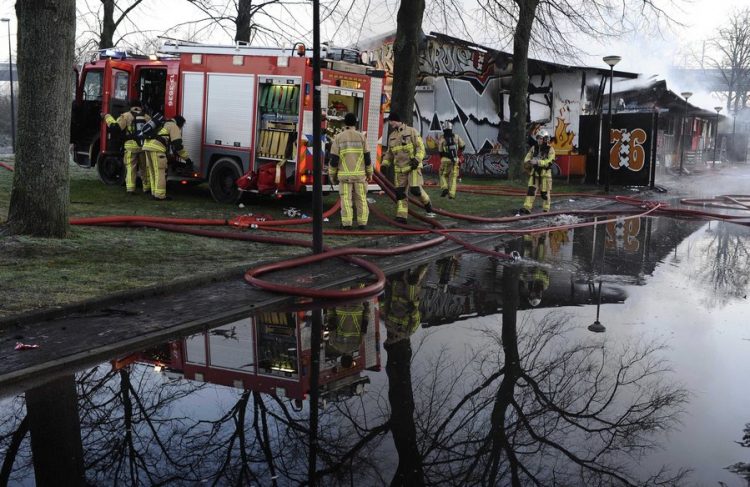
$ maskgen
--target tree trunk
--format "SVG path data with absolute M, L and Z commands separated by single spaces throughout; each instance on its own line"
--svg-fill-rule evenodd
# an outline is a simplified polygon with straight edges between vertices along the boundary
M 391 111 L 399 115 L 404 122 L 411 125 L 413 117 L 414 97 L 419 65 L 419 47 L 422 40 L 422 32 L 421 28 L 425 4 L 425 0 L 401 0 L 397 18 L 397 31 L 393 48 L 394 56 L 394 67 L 391 106 Z
M 75 380 L 73 375 L 68 375 L 26 392 L 26 404 L 36 482 L 36 486 L 80 486 L 87 485 L 85 481 L 84 460 Z M 44 3 L 50 0 L 33 1 L 26 0 L 18 3 Z
M 103 7 L 103 13 L 101 33 L 99 45 L 99 49 L 103 49 L 113 47 L 114 43 L 113 40 L 114 32 L 116 27 L 114 18 L 115 0 L 101 0 Z
M 237 6 L 236 29 L 235 41 L 249 42 L 252 34 L 251 24 L 252 18 L 251 10 L 252 4 L 252 0 L 239 0 Z
M 18 22 L 18 72 L 19 80 L 18 145 L 7 227 L 9 234 L 21 234 L 42 237 L 65 237 L 68 228 L 69 182 L 69 133 L 72 101 L 76 0 L 26 0 L 15 3 Z
M 515 0 L 519 7 L 519 14 L 518 21 L 514 35 L 513 62 L 513 67 L 509 100 L 511 116 L 510 123 L 509 172 L 510 179 L 520 179 L 522 174 L 521 165 L 527 150 L 527 129 L 528 107 L 527 103 L 529 78 L 528 71 L 528 54 L 532 28 L 535 16 L 538 0 Z

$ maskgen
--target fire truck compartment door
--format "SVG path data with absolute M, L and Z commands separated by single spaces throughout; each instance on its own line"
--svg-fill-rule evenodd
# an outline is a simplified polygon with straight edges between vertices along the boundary
M 209 144 L 248 149 L 250 146 L 254 120 L 254 98 L 255 84 L 254 75 L 242 75 L 210 73 L 208 77 L 208 87 L 205 142 Z
M 186 149 L 193 159 L 197 161 L 202 160 L 202 149 L 201 144 L 203 133 L 203 107 L 204 85 L 204 74 L 200 72 L 183 72 L 182 85 L 181 113 L 186 121 L 183 130 L 183 143 Z
M 134 68 L 131 64 L 116 61 L 110 59 L 105 62 L 102 103 L 103 110 L 116 118 L 122 113 L 129 109 L 128 103 L 129 101 L 131 84 Z M 106 138 L 102 145 L 102 149 L 106 149 Z

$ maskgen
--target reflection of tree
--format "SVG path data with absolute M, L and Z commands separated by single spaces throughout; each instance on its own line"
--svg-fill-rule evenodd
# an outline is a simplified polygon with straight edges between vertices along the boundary
M 437 355 L 426 377 L 415 379 L 413 393 L 401 387 L 411 382 L 410 353 L 389 370 L 389 394 L 393 432 L 399 455 L 399 467 L 394 484 L 404 470 L 416 476 L 411 482 L 432 485 L 595 485 L 608 484 L 639 485 L 643 483 L 678 482 L 686 472 L 655 471 L 643 479 L 641 471 L 631 471 L 625 460 L 637 458 L 656 446 L 655 435 L 674 425 L 688 394 L 683 389 L 664 380 L 669 367 L 658 357 L 662 349 L 656 345 L 628 344 L 615 350 L 603 343 L 574 342 L 568 337 L 572 330 L 566 318 L 551 313 L 536 323 L 529 320 L 520 331 L 516 325 L 519 269 L 504 271 L 505 299 L 501 332 L 488 331 L 481 350 L 471 350 L 468 362 L 463 365 L 451 360 L 446 351 Z M 405 422 L 397 427 L 395 422 L 403 412 Z M 414 425 L 416 436 L 412 436 L 409 421 Z M 474 370 L 476 381 L 468 380 Z
M 750 463 L 744 462 L 738 462 L 725 468 L 729 471 L 738 475 L 743 478 L 747 481 L 747 485 L 750 486 Z M 747 423 L 743 431 L 743 435 L 742 440 L 737 443 L 743 447 L 750 448 L 750 423 Z
M 5 452 L 0 473 L 0 485 L 8 485 L 11 480 L 30 477 L 31 462 L 29 446 L 24 444 L 24 440 L 29 431 L 29 426 L 23 402 L 19 396 L 2 402 L 3 415 L 0 419 L 0 451 Z
M 172 415 L 171 406 L 195 392 L 201 385 L 185 381 L 164 381 L 147 366 L 136 364 L 119 370 L 102 372 L 101 368 L 94 368 L 82 374 L 79 380 L 79 398 L 81 413 L 81 424 L 86 463 L 87 476 L 98 485 L 121 483 L 125 485 L 156 484 L 197 479 L 192 471 L 193 467 L 181 454 L 181 430 L 187 418 Z
M 744 297 L 747 293 L 748 284 L 750 284 L 750 276 L 747 272 L 750 261 L 750 250 L 747 244 L 748 237 L 745 231 L 739 226 L 723 222 L 715 222 L 715 228 L 706 232 L 707 238 L 700 242 L 697 254 L 702 257 L 695 259 L 695 269 L 696 277 L 706 285 L 712 292 L 706 304 L 716 306 L 726 305 L 730 300 Z

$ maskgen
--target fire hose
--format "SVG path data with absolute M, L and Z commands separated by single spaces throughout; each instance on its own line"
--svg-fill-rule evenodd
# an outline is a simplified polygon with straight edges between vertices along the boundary
M 435 236 L 420 242 L 383 249 L 354 247 L 331 249 L 326 247 L 321 254 L 303 256 L 263 265 L 247 270 L 244 275 L 245 281 L 254 286 L 268 291 L 310 298 L 331 300 L 346 299 L 364 299 L 380 293 L 385 285 L 385 274 L 375 264 L 356 256 L 392 256 L 425 249 L 451 240 L 469 251 L 481 253 L 497 258 L 514 259 L 512 255 L 484 248 L 467 241 L 455 234 L 525 234 L 595 225 L 615 221 L 617 218 L 521 229 L 495 228 L 447 228 L 440 222 L 424 216 L 411 209 L 408 213 L 428 227 L 398 223 L 373 205 L 369 207 L 377 218 L 400 230 L 326 230 L 327 235 L 364 235 Z M 310 233 L 310 229 L 288 228 L 313 222 L 311 218 L 278 220 L 240 219 L 191 219 L 141 216 L 114 216 L 70 219 L 73 225 L 131 226 L 146 227 L 207 237 L 306 247 L 312 247 L 310 241 L 241 232 L 218 231 L 191 227 L 196 226 L 222 226 L 249 227 L 275 232 Z M 364 287 L 344 290 L 328 289 L 315 289 L 271 282 L 260 277 L 266 274 L 320 262 L 332 258 L 340 258 L 363 269 L 374 276 L 375 280 Z M 674 217 L 712 219 L 748 223 L 748 217 L 720 214 L 694 209 L 673 208 L 663 203 L 648 202 L 631 197 L 617 196 L 597 196 L 634 207 L 627 210 L 618 210 L 617 214 L 628 214 L 628 219 L 658 214 Z M 457 213 L 435 208 L 436 213 L 454 219 L 477 223 L 506 223 L 558 215 L 600 216 L 613 214 L 613 210 L 582 210 L 550 212 L 542 214 L 505 217 L 482 217 Z M 729 195 L 709 202 L 723 209 L 750 209 L 750 203 L 743 202 L 748 198 L 741 195 Z M 395 187 L 378 171 L 374 177 L 386 195 L 395 201 Z M 479 189 L 477 193 L 498 195 L 522 196 L 520 191 L 486 191 Z M 340 200 L 323 214 L 330 218 L 340 207 Z M 708 205 L 705 200 L 682 200 L 687 205 Z M 423 206 L 417 201 L 413 201 L 417 206 Z M 469 187 L 467 192 L 477 188 Z

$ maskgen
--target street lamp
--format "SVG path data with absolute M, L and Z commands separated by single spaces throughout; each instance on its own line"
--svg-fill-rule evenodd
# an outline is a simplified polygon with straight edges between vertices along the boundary
M 0 18 L 0 22 L 7 22 L 8 41 L 9 61 L 8 71 L 9 69 L 10 89 L 10 101 L 11 111 L 10 115 L 11 121 L 11 138 L 13 153 L 16 153 L 15 121 L 14 96 L 12 65 L 11 35 L 10 30 L 10 18 Z
M 716 119 L 716 123 L 714 143 L 714 155 L 713 160 L 712 167 L 715 167 L 716 156 L 717 154 L 718 136 L 719 118 L 719 114 L 722 109 L 722 107 L 721 106 L 720 106 L 713 107 L 717 114 Z
M 683 128 L 681 148 L 680 164 L 679 169 L 680 176 L 682 176 L 683 172 L 684 157 L 685 135 L 685 128 L 687 119 L 688 107 L 688 99 L 692 96 L 692 92 L 685 91 L 680 94 L 685 98 L 685 108 L 683 120 Z
M 610 66 L 610 88 L 609 93 L 608 116 L 608 126 L 606 143 L 606 147 L 608 147 L 611 139 L 612 117 L 612 103 L 613 81 L 613 69 L 616 64 L 620 62 L 621 58 L 620 56 L 612 55 L 603 57 L 603 61 Z M 606 171 L 605 174 L 605 192 L 609 192 L 610 173 L 611 167 L 610 169 L 609 152 L 605 156 Z

